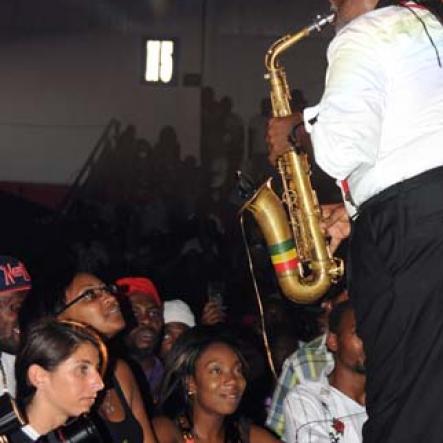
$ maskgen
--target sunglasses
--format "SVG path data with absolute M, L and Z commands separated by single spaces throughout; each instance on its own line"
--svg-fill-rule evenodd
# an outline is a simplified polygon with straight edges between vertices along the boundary
M 100 298 L 104 295 L 118 295 L 118 289 L 116 285 L 102 285 L 86 289 L 62 308 L 62 309 L 57 312 L 57 315 L 59 315 L 73 305 L 81 301 L 86 301 L 90 302 Z

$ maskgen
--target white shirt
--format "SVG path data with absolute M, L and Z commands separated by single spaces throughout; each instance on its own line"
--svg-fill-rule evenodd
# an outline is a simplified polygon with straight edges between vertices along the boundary
M 394 6 L 375 10 L 356 18 L 340 30 L 328 48 L 328 68 L 324 93 L 318 108 L 318 119 L 311 129 L 311 133 L 316 161 L 325 172 L 339 180 L 347 179 L 352 197 L 357 206 L 391 185 L 443 164 L 443 68 L 439 67 L 436 53 L 422 25 L 412 12 L 404 7 Z M 413 11 L 423 19 L 443 61 L 443 25 L 426 9 L 412 7 Z M 313 113 L 312 108 L 306 111 L 305 122 Z
M 283 406 L 286 424 L 285 433 L 285 441 L 292 443 L 357 443 L 362 442 L 362 427 L 367 418 L 365 407 L 361 405 L 330 385 L 326 377 L 319 381 L 308 381 L 293 388 L 286 397 Z
M 32 426 L 28 424 L 21 428 L 21 431 L 31 439 L 31 440 L 35 441 L 39 439 L 40 435 Z
M 7 389 L 11 396 L 15 398 L 16 392 L 15 368 L 14 370 L 15 363 L 15 356 L 4 352 L 2 352 L 0 357 L 1 363 L 5 372 Z M 5 392 L 5 388 L 2 377 L 0 371 L 0 395 Z

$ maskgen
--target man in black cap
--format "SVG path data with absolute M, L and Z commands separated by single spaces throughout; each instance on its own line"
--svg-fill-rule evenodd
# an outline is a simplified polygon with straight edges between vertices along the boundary
M 31 279 L 23 263 L 15 258 L 7 256 L 0 256 L 0 350 L 1 354 L 0 361 L 0 394 L 7 390 L 11 395 L 15 395 L 15 379 L 14 372 L 15 354 L 17 350 L 19 341 L 18 316 L 18 312 L 25 297 L 31 288 Z

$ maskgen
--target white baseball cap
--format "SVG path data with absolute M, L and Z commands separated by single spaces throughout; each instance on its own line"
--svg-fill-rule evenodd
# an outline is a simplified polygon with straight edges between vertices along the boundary
M 178 322 L 183 323 L 190 327 L 194 327 L 196 323 L 195 322 L 195 317 L 188 304 L 182 300 L 178 299 L 173 299 L 175 300 L 165 301 L 163 306 L 164 310 L 164 323 Z

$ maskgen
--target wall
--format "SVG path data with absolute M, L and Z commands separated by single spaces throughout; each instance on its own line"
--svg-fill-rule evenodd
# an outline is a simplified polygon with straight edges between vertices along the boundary
M 109 120 L 114 117 L 125 124 L 135 124 L 139 135 L 154 144 L 161 128 L 168 123 L 175 127 L 182 146 L 182 157 L 190 154 L 198 156 L 200 127 L 200 88 L 180 85 L 174 88 L 153 88 L 140 83 L 142 35 L 171 35 L 180 38 L 180 79 L 187 73 L 202 73 L 204 85 L 214 86 L 218 99 L 227 94 L 234 100 L 234 110 L 245 122 L 257 112 L 260 99 L 268 93 L 264 79 L 263 56 L 268 46 L 281 34 L 298 29 L 308 23 L 317 11 L 328 8 L 325 0 L 275 0 L 271 2 L 260 0 L 194 0 L 186 2 L 171 1 L 165 15 L 144 17 L 135 22 L 126 16 L 118 20 L 113 16 L 114 26 L 49 31 L 44 29 L 29 35 L 15 35 L 0 44 L 0 58 L 3 64 L 0 73 L 0 181 L 63 184 L 71 183 Z M 284 58 L 291 86 L 303 89 L 311 102 L 317 101 L 321 93 L 324 73 L 324 55 L 329 33 L 303 42 Z

